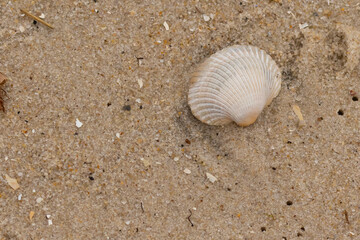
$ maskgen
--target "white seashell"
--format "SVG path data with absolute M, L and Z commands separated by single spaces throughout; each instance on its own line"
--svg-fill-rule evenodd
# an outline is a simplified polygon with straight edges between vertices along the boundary
M 212 125 L 223 125 L 234 121 L 241 126 L 247 126 L 255 122 L 264 107 L 270 104 L 273 98 L 277 96 L 281 87 L 281 72 L 273 59 L 264 51 L 256 47 L 252 46 L 235 45 L 224 49 L 214 54 L 203 63 L 199 67 L 191 77 L 188 101 L 193 114 L 202 122 Z

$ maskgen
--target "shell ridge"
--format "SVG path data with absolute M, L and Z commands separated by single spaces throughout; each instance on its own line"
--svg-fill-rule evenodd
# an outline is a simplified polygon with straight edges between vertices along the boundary
M 200 106 L 204 104 L 211 104 L 211 101 L 208 101 L 212 98 L 209 98 L 215 95 L 213 94 L 208 93 L 209 96 L 205 97 L 203 96 L 205 95 L 202 95 L 202 99 L 200 100 L 193 99 L 188 102 L 192 105 L 196 104 L 196 107 L 193 108 L 196 109 Z M 229 111 L 228 106 L 225 105 L 227 104 L 221 103 L 220 102 L 221 107 L 220 105 L 219 109 L 220 107 L 224 109 L 224 111 Z
M 219 88 L 220 90 L 221 88 L 221 87 L 225 85 L 223 84 L 227 82 L 225 79 L 223 82 L 219 81 L 219 79 L 212 75 L 215 75 L 221 78 L 222 78 L 226 79 L 218 72 L 212 72 L 206 77 L 202 77 L 204 78 L 198 80 L 199 84 L 206 81 L 206 79 L 212 79 L 207 83 L 211 83 L 215 84 L 215 82 L 219 82 L 219 84 L 217 84 Z M 231 101 L 231 97 L 230 96 L 226 94 L 228 100 L 233 103 L 233 101 Z M 223 71 L 225 73 L 223 74 L 227 74 L 226 72 L 220 69 L 219 71 Z M 235 96 L 232 92 L 232 94 L 236 99 L 236 94 Z M 230 77 L 228 74 L 227 77 L 228 75 L 230 79 Z M 203 86 L 202 84 L 201 86 Z
M 212 90 L 214 91 L 210 91 L 210 93 L 215 95 L 213 96 L 217 98 L 219 97 L 214 94 L 217 93 L 221 94 L 221 96 L 223 96 L 227 99 L 224 99 L 227 104 L 233 103 L 229 100 L 229 95 L 225 94 L 227 93 L 221 92 L 217 90 L 212 87 L 208 86 L 196 86 L 198 87 L 193 87 L 194 90 L 202 88 Z M 210 83 L 209 81 L 209 84 L 213 84 L 215 83 Z
M 238 81 L 235 81 L 236 78 L 242 75 L 240 74 L 236 67 L 236 65 L 233 65 L 232 62 L 227 62 L 226 65 L 221 65 L 224 67 L 230 72 L 233 74 L 231 76 L 228 80 L 224 81 L 228 84 L 226 84 L 227 88 L 231 89 L 235 88 L 240 92 L 243 94 L 245 94 L 245 89 L 239 88 L 237 85 Z M 236 94 L 232 94 L 236 97 L 234 98 L 237 98 L 237 95 Z M 245 87 L 246 89 L 246 86 L 242 86 L 243 88 Z

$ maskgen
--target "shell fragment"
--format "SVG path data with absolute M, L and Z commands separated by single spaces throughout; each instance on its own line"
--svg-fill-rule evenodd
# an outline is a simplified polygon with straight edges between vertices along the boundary
M 210 182 L 213 183 L 218 180 L 217 179 L 217 178 L 211 174 L 210 173 L 206 173 L 207 180 L 208 178 Z

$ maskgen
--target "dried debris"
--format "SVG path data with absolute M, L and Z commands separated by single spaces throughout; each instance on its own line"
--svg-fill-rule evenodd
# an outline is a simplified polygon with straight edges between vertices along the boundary
M 190 218 L 192 215 L 192 211 L 189 209 L 190 214 L 187 218 L 190 223 L 193 228 L 194 226 L 194 225 L 191 220 Z
M 5 90 L 2 89 L 2 85 L 4 85 L 8 79 L 7 76 L 0 72 L 0 111 L 6 112 L 5 111 L 3 96 L 7 94 L 6 93 Z
M 343 212 L 345 217 L 345 222 L 348 224 L 350 224 L 349 220 L 348 213 L 345 209 Z
M 20 9 L 21 12 L 37 21 L 38 22 L 39 22 L 52 29 L 54 29 L 54 27 L 40 18 L 26 11 L 27 10 Z M 43 15 L 39 16 L 44 18 L 46 16 L 42 14 Z
M 30 211 L 29 216 L 30 221 L 31 221 L 35 213 L 34 211 Z

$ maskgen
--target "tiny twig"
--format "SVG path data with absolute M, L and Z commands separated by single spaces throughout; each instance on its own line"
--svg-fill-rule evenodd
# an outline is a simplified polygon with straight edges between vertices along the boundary
M 140 204 L 143 214 L 144 212 L 143 203 L 141 201 L 141 206 Z
M 196 10 L 201 14 L 204 14 L 204 12 L 200 10 L 197 6 L 195 6 Z
M 194 225 L 191 220 L 190 218 L 192 215 L 192 211 L 189 209 L 190 214 L 187 218 L 189 222 L 190 222 L 192 227 L 194 226 Z
M 21 12 L 30 17 L 43 24 L 52 29 L 54 29 L 54 27 L 48 23 L 39 18 L 40 17 L 35 16 L 32 14 L 22 9 L 20 9 Z
M 5 111 L 3 95 L 6 97 L 7 97 L 7 94 L 5 90 L 3 88 L 2 90 L 2 85 L 4 85 L 8 79 L 6 75 L 5 75 L 0 72 L 0 111 L 6 112 Z
M 345 210 L 344 209 L 345 221 L 347 224 L 350 224 L 348 216 L 348 212 Z
M 141 60 L 145 59 L 142 57 L 136 57 L 138 62 L 139 67 L 141 64 Z

